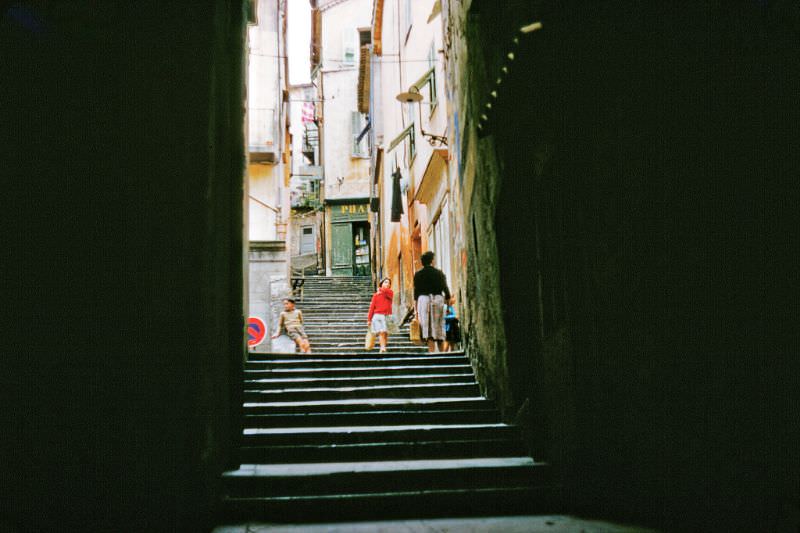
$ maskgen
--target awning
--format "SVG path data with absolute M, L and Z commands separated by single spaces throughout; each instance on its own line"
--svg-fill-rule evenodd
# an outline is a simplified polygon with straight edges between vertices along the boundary
M 406 136 L 413 134 L 414 122 L 407 127 L 396 137 L 392 141 L 387 149 L 387 153 L 392 151 L 398 144 L 403 141 Z
M 433 201 L 442 181 L 443 173 L 446 168 L 447 162 L 449 158 L 449 153 L 447 149 L 434 149 L 429 159 L 418 188 L 414 196 L 414 200 L 426 205 Z

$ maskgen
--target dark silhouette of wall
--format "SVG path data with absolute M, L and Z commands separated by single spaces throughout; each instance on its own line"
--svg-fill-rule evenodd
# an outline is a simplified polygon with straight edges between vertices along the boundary
M 239 401 L 230 384 L 238 383 L 244 354 L 242 246 L 244 2 L 222 0 L 197 4 L 167 0 L 135 2 L 22 2 L 0 4 L 0 45 L 4 58 L 0 65 L 0 98 L 2 201 L 4 315 L 2 388 L 11 398 L 2 402 L 4 451 L 0 462 L 0 530 L 23 531 L 203 531 L 214 519 L 219 472 L 232 462 Z
M 481 139 L 474 128 L 465 149 L 476 162 L 471 212 L 478 229 L 470 254 L 481 258 L 470 272 L 475 348 L 491 394 L 501 400 L 507 417 L 526 423 L 534 455 L 553 461 L 565 486 L 565 510 L 615 515 L 674 529 L 737 531 L 793 531 L 797 526 L 797 376 L 787 319 L 793 307 L 785 296 L 793 265 L 787 239 L 793 232 L 786 195 L 798 157 L 796 94 L 800 94 L 800 10 L 790 2 L 697 3 L 679 6 L 623 2 L 517 2 L 504 3 L 472 2 L 467 31 L 471 70 L 461 73 L 468 94 L 471 124 L 477 124 L 501 66 L 509 63 L 512 73 L 501 85 L 488 126 L 491 134 Z M 512 63 L 507 60 L 512 34 L 521 24 L 540 20 L 544 29 L 523 38 Z M 489 310 L 500 305 L 505 327 L 499 332 Z

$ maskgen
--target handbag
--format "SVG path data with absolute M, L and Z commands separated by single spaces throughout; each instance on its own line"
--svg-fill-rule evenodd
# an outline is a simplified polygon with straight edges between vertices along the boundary
M 389 335 L 393 335 L 399 333 L 399 327 L 396 320 L 393 315 L 386 315 L 387 331 Z
M 364 346 L 365 350 L 371 350 L 374 348 L 375 340 L 376 335 L 369 326 L 365 338 Z
M 423 344 L 421 333 L 421 327 L 418 320 L 415 316 L 410 323 L 410 327 L 409 331 L 410 341 L 415 344 L 419 345 Z

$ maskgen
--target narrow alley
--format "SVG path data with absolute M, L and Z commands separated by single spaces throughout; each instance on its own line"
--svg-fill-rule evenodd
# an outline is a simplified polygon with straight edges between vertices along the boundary
M 793 292 L 796 276 L 795 180 L 800 166 L 800 3 L 783 0 L 702 1 L 678 5 L 651 2 L 546 0 L 241 0 L 114 2 L 17 0 L 0 4 L 1 226 L 4 230 L 3 441 L 0 457 L 0 531 L 227 533 L 324 531 L 603 532 L 796 532 L 800 526 L 800 391 Z

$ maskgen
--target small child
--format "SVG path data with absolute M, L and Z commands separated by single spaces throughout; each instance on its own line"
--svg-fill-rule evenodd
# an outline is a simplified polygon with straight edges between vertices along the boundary
M 287 335 L 295 342 L 302 352 L 306 353 L 310 353 L 310 344 L 306 333 L 303 326 L 303 318 L 302 311 L 295 309 L 295 301 L 292 297 L 283 299 L 284 311 L 280 313 L 277 332 L 271 338 L 276 339 L 284 329 Z
M 461 335 L 459 322 L 455 312 L 454 305 L 456 300 L 454 296 L 452 296 L 445 306 L 445 333 L 446 337 L 445 342 L 444 351 L 452 351 L 455 344 L 461 343 Z

